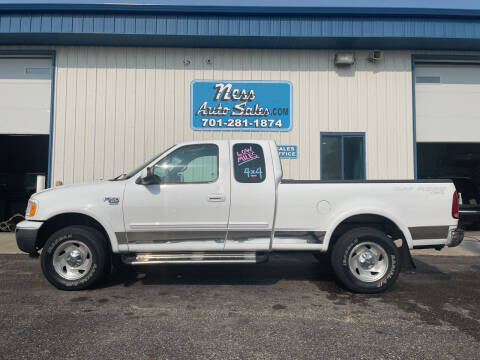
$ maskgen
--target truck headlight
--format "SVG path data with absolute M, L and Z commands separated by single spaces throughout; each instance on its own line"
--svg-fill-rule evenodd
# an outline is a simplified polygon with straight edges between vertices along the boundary
M 34 217 L 38 209 L 38 202 L 30 199 L 28 202 L 28 203 L 25 216 L 28 217 Z

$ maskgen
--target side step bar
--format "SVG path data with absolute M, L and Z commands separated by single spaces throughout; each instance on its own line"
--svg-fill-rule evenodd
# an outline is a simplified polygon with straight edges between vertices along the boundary
M 216 264 L 237 263 L 259 263 L 268 260 L 268 253 L 244 252 L 238 252 L 234 253 L 220 252 L 215 253 L 209 252 L 193 252 L 191 253 L 142 253 L 127 255 L 122 255 L 122 262 L 129 265 L 166 264 L 199 264 L 212 263 Z

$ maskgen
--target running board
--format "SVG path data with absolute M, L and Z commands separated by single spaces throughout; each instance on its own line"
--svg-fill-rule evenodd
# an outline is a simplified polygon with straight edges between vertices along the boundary
M 216 264 L 237 263 L 257 263 L 266 261 L 268 258 L 268 254 L 264 253 L 246 252 L 227 253 L 221 252 L 216 253 L 208 252 L 197 252 L 193 253 L 141 253 L 129 255 L 122 255 L 122 261 L 126 264 L 132 265 L 163 264 L 199 264 L 212 263 Z

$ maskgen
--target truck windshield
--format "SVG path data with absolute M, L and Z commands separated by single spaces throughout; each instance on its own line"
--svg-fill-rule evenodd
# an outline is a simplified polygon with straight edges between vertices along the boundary
M 128 179 L 132 177 L 143 169 L 150 163 L 157 158 L 161 156 L 168 151 L 174 147 L 172 146 L 171 146 L 159 154 L 155 155 L 155 156 L 136 168 L 130 172 L 125 174 L 122 174 L 110 180 L 113 181 L 124 180 Z

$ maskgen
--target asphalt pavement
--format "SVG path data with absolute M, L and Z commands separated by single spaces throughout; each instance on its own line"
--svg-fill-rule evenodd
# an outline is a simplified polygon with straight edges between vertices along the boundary
M 414 255 L 417 270 L 401 274 L 395 287 L 386 293 L 378 295 L 363 295 L 348 293 L 336 284 L 329 267 L 316 261 L 311 254 L 272 255 L 269 262 L 256 265 L 174 265 L 151 267 L 124 268 L 106 280 L 96 289 L 77 292 L 56 291 L 42 276 L 39 260 L 20 254 L 0 255 L 0 358 L 5 359 L 195 359 L 351 359 L 395 359 L 418 358 L 427 359 L 480 358 L 480 256 L 454 256 Z

